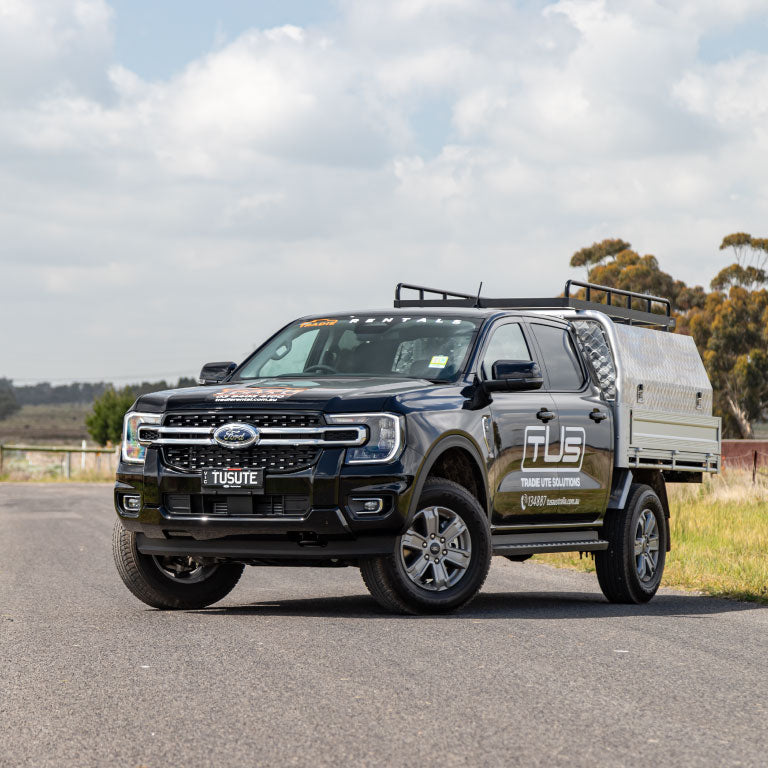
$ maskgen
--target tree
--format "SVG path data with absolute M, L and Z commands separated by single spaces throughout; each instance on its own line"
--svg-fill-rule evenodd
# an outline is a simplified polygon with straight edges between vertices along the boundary
M 749 290 L 754 290 L 766 284 L 768 280 L 766 273 L 766 265 L 768 261 L 768 238 L 754 238 L 747 233 L 739 232 L 726 236 L 720 246 L 720 250 L 732 249 L 736 262 L 720 271 L 712 281 L 711 286 L 713 290 L 724 291 L 733 286 L 741 286 Z
M 118 444 L 122 438 L 123 418 L 136 399 L 135 393 L 128 387 L 121 390 L 116 390 L 110 386 L 94 401 L 92 411 L 86 418 L 86 426 L 91 436 L 99 445 Z
M 683 282 L 662 271 L 655 256 L 649 254 L 642 256 L 632 250 L 630 243 L 621 239 L 607 239 L 577 251 L 570 260 L 571 266 L 591 265 L 588 270 L 588 281 L 610 287 L 650 294 L 669 298 L 677 308 L 686 311 L 692 307 L 702 305 L 706 295 L 702 286 L 689 287 Z M 638 309 L 645 309 L 645 302 L 639 301 L 635 303 Z M 602 300 L 598 293 L 594 299 Z
M 695 309 L 686 320 L 686 328 L 696 341 L 714 388 L 715 411 L 723 417 L 726 434 L 739 434 L 743 438 L 753 438 L 752 422 L 760 418 L 768 403 L 768 290 L 751 291 L 741 286 L 732 286 L 727 293 L 718 290 L 708 295 L 704 307 Z
M 20 406 L 16 399 L 11 380 L 4 378 L 0 378 L 0 420 L 4 419 L 19 410 Z
M 606 239 L 598 243 L 594 243 L 590 246 L 585 247 L 574 253 L 570 261 L 570 267 L 577 267 L 584 266 L 587 270 L 588 276 L 591 268 L 601 263 L 602 261 L 630 248 L 630 244 L 620 239 Z

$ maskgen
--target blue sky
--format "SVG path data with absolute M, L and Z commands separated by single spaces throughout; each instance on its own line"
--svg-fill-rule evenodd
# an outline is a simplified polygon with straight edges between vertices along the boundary
M 337 3 L 327 0 L 224 0 L 218 3 L 210 0 L 110 0 L 115 14 L 115 58 L 141 76 L 148 79 L 165 78 L 177 72 L 190 62 L 251 28 L 267 28 L 287 25 L 307 26 L 328 24 L 338 19 L 340 14 Z M 768 18 L 752 18 L 746 21 L 723 25 L 710 31 L 701 38 L 699 48 L 701 60 L 712 63 L 741 55 L 746 51 L 768 53 Z M 543 7 L 548 3 L 537 1 L 536 6 Z
M 703 61 L 711 64 L 741 56 L 747 52 L 768 53 L 768 15 L 762 18 L 758 17 L 712 30 L 702 37 L 699 48 L 700 56 Z
M 604 237 L 622 237 L 641 253 L 653 253 L 674 277 L 705 285 L 724 264 L 721 237 L 737 230 L 768 237 L 768 10 L 764 0 L 375 0 L 223 2 L 117 0 L 4 0 L 0 29 L 0 326 L 14 331 L 0 335 L 0 375 L 20 380 L 154 378 L 194 374 L 206 359 L 241 359 L 261 340 L 297 315 L 390 305 L 396 281 L 433 283 L 466 292 L 483 280 L 490 293 L 525 296 L 557 294 L 568 277 L 584 277 L 567 267 L 571 253 Z
M 211 0 L 111 0 L 115 15 L 115 58 L 145 79 L 166 78 L 178 71 L 191 61 L 240 35 L 244 31 L 254 27 L 262 29 L 287 25 L 307 26 L 331 21 L 339 14 L 335 4 L 324 0 L 223 0 L 219 2 Z

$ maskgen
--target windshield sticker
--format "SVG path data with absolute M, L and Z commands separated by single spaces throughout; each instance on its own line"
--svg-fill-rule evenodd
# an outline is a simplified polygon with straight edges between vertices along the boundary
M 319 318 L 301 323 L 300 326 L 302 328 L 310 328 L 327 326 L 331 326 L 335 325 L 338 321 L 338 319 L 328 318 Z
M 361 323 L 368 324 L 379 323 L 383 324 L 402 323 L 408 323 L 429 324 L 427 323 L 459 325 L 466 321 L 456 318 L 428 317 L 375 317 L 369 318 L 351 317 L 346 321 L 350 324 L 356 324 Z
M 218 402 L 277 402 L 296 394 L 306 391 L 306 388 L 264 387 L 250 387 L 248 388 L 229 388 L 221 390 L 213 395 L 214 400 Z
M 447 365 L 449 358 L 448 356 L 436 355 L 432 357 L 428 367 L 433 368 L 438 368 L 443 369 Z

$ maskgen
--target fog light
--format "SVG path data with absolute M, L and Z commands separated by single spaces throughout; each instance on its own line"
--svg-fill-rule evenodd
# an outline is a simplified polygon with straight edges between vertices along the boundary
M 381 512 L 384 508 L 384 501 L 382 498 L 374 497 L 367 497 L 363 498 L 350 498 L 350 505 L 353 512 L 360 515 L 377 514 Z
M 138 495 L 123 495 L 123 507 L 126 512 L 133 513 L 139 512 L 141 508 L 141 497 Z

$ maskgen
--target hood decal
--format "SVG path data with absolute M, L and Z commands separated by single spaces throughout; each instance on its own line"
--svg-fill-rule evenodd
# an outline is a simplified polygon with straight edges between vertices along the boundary
M 247 403 L 256 402 L 278 402 L 299 393 L 306 391 L 306 388 L 272 387 L 248 387 L 246 388 L 226 388 L 214 393 L 213 398 L 215 402 L 243 402 Z

